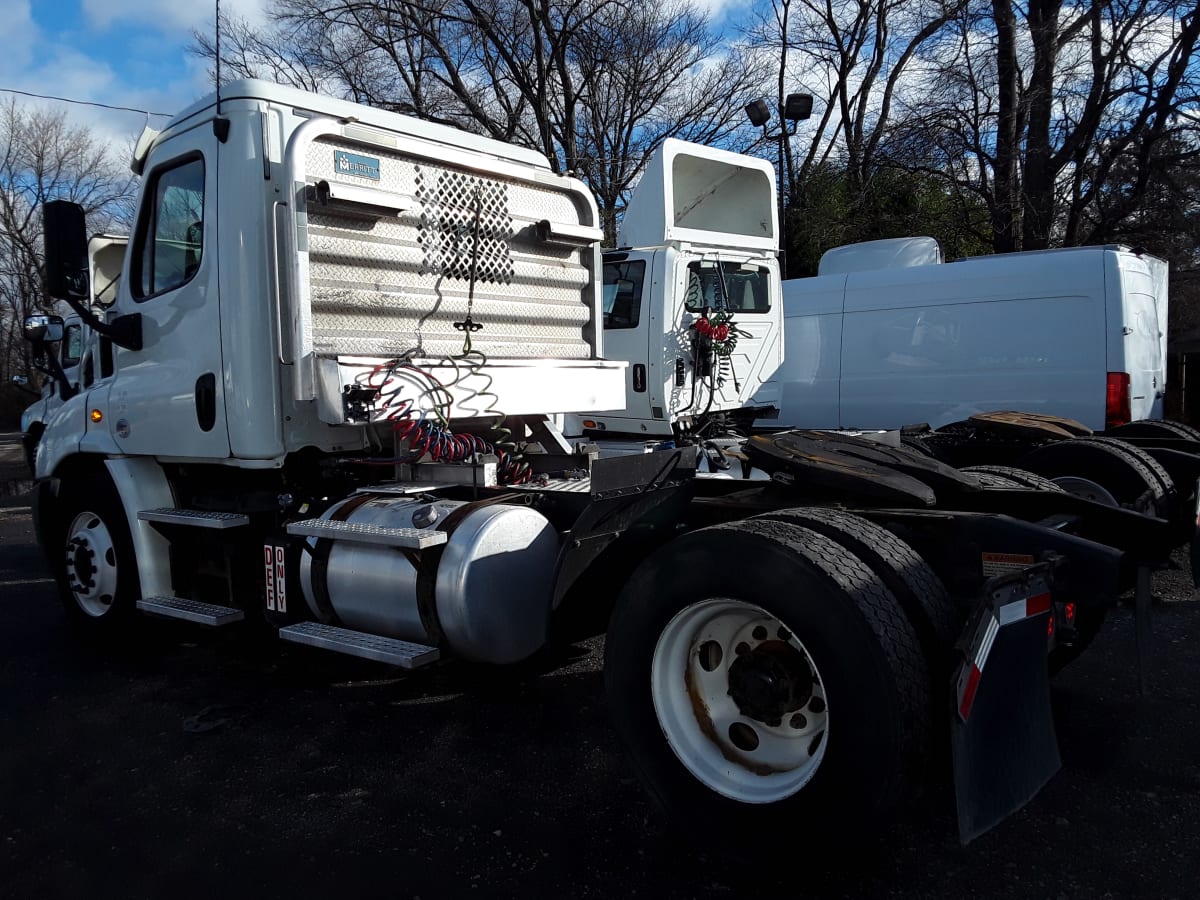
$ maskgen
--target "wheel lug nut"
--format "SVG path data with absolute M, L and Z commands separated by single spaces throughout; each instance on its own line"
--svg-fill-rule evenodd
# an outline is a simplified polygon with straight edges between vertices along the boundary
M 753 628 L 752 635 L 756 641 L 763 641 L 767 639 L 768 635 L 767 629 L 763 626 L 760 625 Z
M 736 645 L 735 649 L 735 653 L 740 656 L 750 652 L 750 647 L 748 643 L 745 642 L 741 642 Z
M 777 636 L 779 640 L 786 642 L 790 641 L 793 635 L 785 627 L 780 627 L 777 632 Z
M 801 713 L 796 713 L 791 716 L 789 723 L 792 728 L 797 729 L 803 729 L 807 724 L 807 718 Z
M 809 710 L 815 714 L 819 714 L 825 711 L 826 705 L 822 697 L 813 696 L 808 705 Z

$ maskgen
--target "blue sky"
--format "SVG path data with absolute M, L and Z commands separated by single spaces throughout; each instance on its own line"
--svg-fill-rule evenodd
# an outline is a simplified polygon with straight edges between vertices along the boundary
M 203 63 L 186 53 L 192 29 L 212 30 L 215 6 L 212 0 L 6 0 L 4 17 L 8 41 L 0 58 L 0 87 L 169 113 L 174 112 L 211 90 Z M 146 120 L 145 116 L 55 103 L 20 97 L 19 102 L 66 109 L 72 120 L 96 129 L 121 142 L 137 134 Z M 259 18 L 259 0 L 222 0 L 222 14 Z M 151 119 L 161 127 L 165 119 Z
M 204 63 L 187 53 L 193 28 L 212 33 L 215 19 L 215 0 L 3 0 L 6 41 L 0 57 L 0 88 L 71 98 L 173 114 L 213 89 Z M 145 115 L 18 97 L 19 103 L 64 109 L 72 121 L 96 130 L 103 137 L 124 145 L 136 137 L 147 120 Z M 261 22 L 263 0 L 221 0 L 222 15 Z M 698 5 L 709 10 L 720 21 L 754 0 L 698 0 Z M 166 118 L 150 118 L 150 125 L 161 127 Z M 0 102 L 13 95 L 0 93 Z

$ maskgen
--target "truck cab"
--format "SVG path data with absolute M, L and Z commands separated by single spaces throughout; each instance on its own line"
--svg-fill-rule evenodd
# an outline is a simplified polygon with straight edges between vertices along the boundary
M 42 477 L 78 451 L 274 469 L 306 447 L 322 452 L 362 451 L 377 442 L 363 425 L 390 423 L 423 392 L 436 394 L 439 419 L 481 419 L 619 405 L 625 365 L 604 358 L 596 264 L 601 233 L 594 198 L 579 181 L 553 174 L 541 155 L 425 122 L 249 79 L 233 83 L 177 115 L 161 133 L 147 130 L 135 148 L 134 169 L 143 179 L 137 218 L 108 320 L 124 334 L 112 336 L 113 368 L 73 404 L 71 428 L 64 428 L 38 470 Z M 414 372 L 404 395 L 367 384 L 388 360 L 400 360 Z M 66 246 L 52 234 L 47 250 Z
M 603 326 L 606 355 L 629 362 L 623 408 L 568 416 L 565 432 L 596 437 L 671 438 L 701 425 L 710 415 L 747 409 L 755 392 L 770 379 L 783 360 L 782 320 L 774 172 L 767 161 L 669 139 L 652 159 L 625 212 L 618 237 L 619 248 L 603 253 Z

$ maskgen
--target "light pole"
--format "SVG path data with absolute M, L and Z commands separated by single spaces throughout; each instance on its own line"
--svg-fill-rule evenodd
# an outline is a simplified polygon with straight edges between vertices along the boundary
M 764 141 L 776 141 L 777 147 L 778 208 L 781 277 L 786 277 L 786 251 L 785 202 L 785 154 L 787 161 L 787 184 L 791 184 L 791 156 L 789 139 L 796 131 L 799 122 L 810 117 L 814 100 L 810 94 L 791 93 L 777 110 L 781 124 L 778 133 L 769 133 L 768 124 L 771 118 L 771 107 L 764 99 L 758 99 L 746 105 L 745 110 L 753 126 L 762 128 Z

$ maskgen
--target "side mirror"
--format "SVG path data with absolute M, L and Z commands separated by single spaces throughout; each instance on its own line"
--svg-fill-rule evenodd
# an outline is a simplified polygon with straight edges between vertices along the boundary
M 41 314 L 26 316 L 23 323 L 24 338 L 32 343 L 57 342 L 62 340 L 64 333 L 64 321 L 61 316 Z
M 55 200 L 46 202 L 43 206 L 43 221 L 47 293 L 56 299 L 84 301 L 89 299 L 88 257 L 85 216 L 82 206 L 69 201 Z

